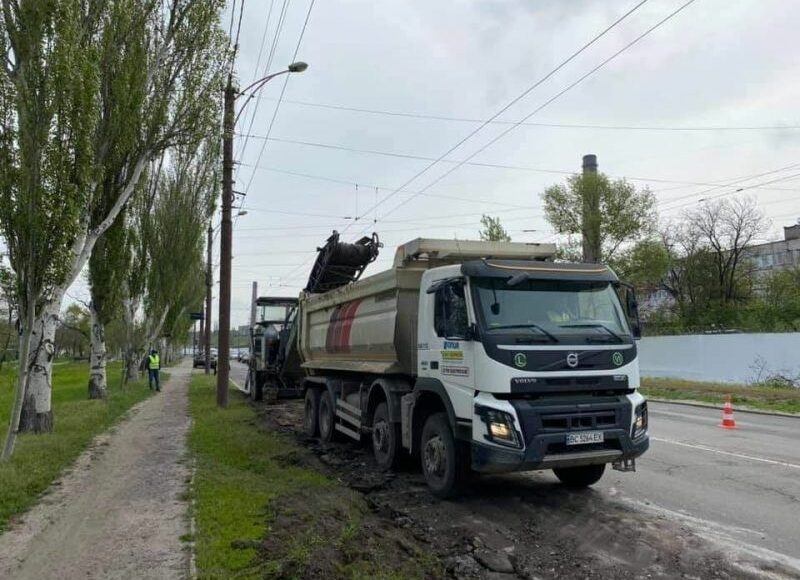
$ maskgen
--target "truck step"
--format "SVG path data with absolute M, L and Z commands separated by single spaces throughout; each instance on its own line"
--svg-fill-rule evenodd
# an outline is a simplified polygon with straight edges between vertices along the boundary
M 335 429 L 340 432 L 357 441 L 361 440 L 358 431 L 349 428 L 339 423 L 335 423 Z
M 361 425 L 361 413 L 360 409 L 337 398 L 336 405 L 336 417 L 341 420 L 353 426 L 358 431 L 360 431 Z

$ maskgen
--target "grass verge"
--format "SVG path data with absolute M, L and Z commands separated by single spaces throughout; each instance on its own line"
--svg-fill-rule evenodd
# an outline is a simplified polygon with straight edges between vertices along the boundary
M 758 410 L 794 413 L 800 413 L 800 389 L 791 387 L 752 386 L 722 383 L 698 382 L 667 378 L 642 378 L 641 385 L 641 391 L 644 395 L 649 397 L 673 400 L 689 400 L 722 405 L 725 395 L 730 394 L 734 405 L 740 405 Z
M 0 464 L 0 532 L 6 528 L 11 517 L 27 510 L 67 466 L 71 465 L 96 435 L 108 429 L 131 407 L 151 394 L 145 382 L 137 381 L 122 389 L 119 380 L 121 369 L 120 363 L 109 363 L 108 372 L 110 385 L 107 400 L 88 400 L 87 387 L 89 371 L 87 363 L 67 363 L 54 366 L 52 404 L 54 415 L 54 431 L 50 434 L 22 434 L 18 436 L 14 454 L 9 464 Z M 0 424 L 4 439 L 13 401 L 15 375 L 13 369 L 7 368 L 0 374 Z M 166 380 L 166 373 L 162 373 L 162 380 Z
M 441 576 L 438 561 L 411 539 L 402 538 L 403 532 L 371 513 L 363 497 L 328 478 L 313 467 L 308 451 L 288 436 L 267 429 L 241 393 L 232 390 L 228 409 L 221 410 L 216 407 L 214 393 L 215 377 L 196 375 L 191 380 L 190 403 L 193 422 L 189 442 L 196 466 L 191 493 L 196 527 L 194 539 L 198 577 L 202 579 L 231 578 L 427 578 Z

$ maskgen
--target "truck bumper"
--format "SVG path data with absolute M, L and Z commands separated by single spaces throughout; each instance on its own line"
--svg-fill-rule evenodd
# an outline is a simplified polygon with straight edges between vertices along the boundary
M 497 473 L 538 470 L 604 463 L 637 458 L 649 449 L 649 438 L 646 432 L 634 441 L 625 430 L 604 431 L 605 441 L 602 448 L 598 445 L 577 446 L 568 450 L 564 449 L 565 434 L 543 434 L 534 437 L 525 450 L 506 449 L 498 446 L 472 441 L 472 469 L 482 473 Z
M 486 437 L 482 440 L 474 436 L 472 441 L 472 467 L 475 471 L 489 473 L 547 469 L 606 463 L 635 459 L 643 454 L 649 447 L 649 439 L 647 429 L 633 437 L 633 416 L 641 412 L 646 416 L 646 403 L 643 397 L 636 395 L 624 395 L 599 401 L 590 399 L 565 402 L 552 401 L 545 404 L 536 401 L 512 400 L 505 412 L 512 412 L 515 416 L 515 427 L 524 446 L 520 449 L 499 444 Z M 603 442 L 586 444 L 567 445 L 567 434 L 582 431 L 598 431 L 603 433 Z M 480 404 L 488 404 L 493 401 L 485 400 Z

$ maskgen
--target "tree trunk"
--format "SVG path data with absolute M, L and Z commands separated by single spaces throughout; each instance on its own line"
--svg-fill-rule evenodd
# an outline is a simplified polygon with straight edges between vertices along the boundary
M 14 403 L 0 461 L 7 462 L 11 458 L 15 445 L 17 433 L 20 427 L 20 423 L 26 392 L 26 385 L 29 375 L 27 366 L 21 363 L 29 358 L 32 333 L 32 326 L 34 322 L 33 303 L 28 313 L 20 312 L 20 319 L 24 325 L 20 336 L 19 349 L 19 369 L 17 378 Z
M 90 373 L 88 387 L 89 399 L 101 399 L 105 398 L 107 391 L 107 376 L 106 367 L 107 357 L 105 337 L 105 329 L 93 302 L 90 306 L 91 318 L 90 343 Z
M 20 421 L 19 431 L 39 433 L 53 431 L 53 416 L 51 404 L 52 388 L 52 364 L 54 356 L 55 335 L 63 296 L 63 292 L 57 292 L 46 304 L 42 313 L 36 319 L 32 328 L 30 345 L 31 349 L 28 359 L 28 368 L 29 376 Z

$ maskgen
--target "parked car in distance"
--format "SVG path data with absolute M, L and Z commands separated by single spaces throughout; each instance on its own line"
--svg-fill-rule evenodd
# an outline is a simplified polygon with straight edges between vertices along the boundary
M 205 368 L 205 352 L 199 352 L 194 355 L 193 362 L 193 368 Z M 217 365 L 217 360 L 216 349 L 211 349 L 210 360 L 210 366 L 216 373 Z

